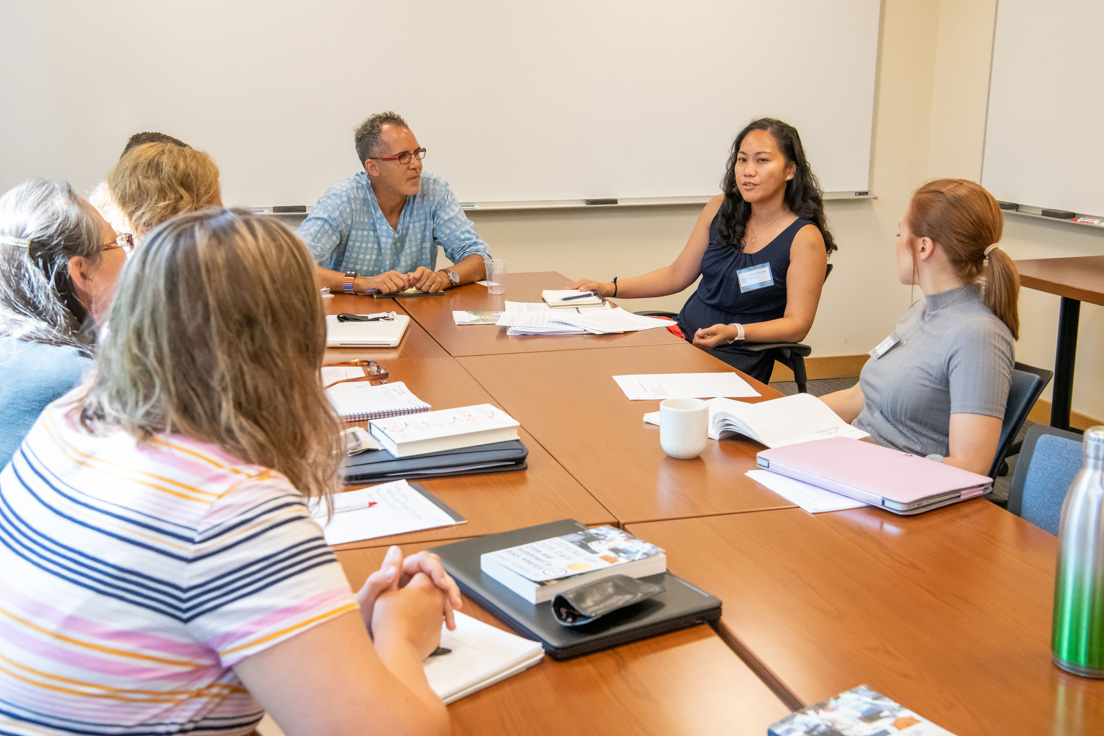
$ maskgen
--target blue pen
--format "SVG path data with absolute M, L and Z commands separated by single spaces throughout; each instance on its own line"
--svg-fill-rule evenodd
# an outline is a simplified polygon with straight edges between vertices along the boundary
M 577 295 L 565 297 L 560 301 L 567 301 L 579 299 L 588 297 L 592 296 L 597 297 L 601 297 L 598 293 L 594 291 L 587 292 L 583 292 Z

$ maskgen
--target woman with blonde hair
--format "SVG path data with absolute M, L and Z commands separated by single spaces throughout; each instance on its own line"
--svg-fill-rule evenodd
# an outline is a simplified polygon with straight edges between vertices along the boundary
M 106 184 L 109 199 L 123 219 L 114 225 L 132 234 L 139 242 L 153 228 L 177 214 L 195 211 L 211 206 L 221 206 L 221 193 L 218 167 L 209 155 L 193 148 L 166 142 L 152 142 L 136 146 L 125 153 L 107 175 Z
M 890 336 L 873 350 L 856 386 L 821 397 L 842 418 L 869 433 L 877 442 L 914 454 L 934 456 L 946 463 L 982 474 L 988 473 L 997 450 L 1013 368 L 1013 343 L 1018 337 L 1018 276 L 1012 259 L 998 246 L 1004 221 L 997 201 L 981 185 L 962 179 L 939 179 L 921 186 L 914 194 L 898 228 L 896 248 L 898 278 L 902 283 L 919 286 L 926 298 L 914 304 L 898 322 Z
M 0 196 L 0 467 L 5 466 L 44 407 L 75 387 L 90 364 L 96 323 L 109 301 L 118 273 L 126 259 L 113 230 L 101 216 L 64 181 L 32 179 Z
M 311 260 L 303 243 L 279 223 L 238 210 L 208 210 L 176 217 L 150 233 L 119 282 L 93 372 L 82 388 L 48 406 L 29 434 L 23 450 L 0 475 L 0 539 L 0 634 L 7 643 L 0 678 L 0 731 L 47 730 L 88 733 L 251 733 L 266 707 L 288 736 L 299 734 L 438 734 L 448 731 L 448 714 L 425 680 L 421 661 L 437 647 L 442 624 L 460 604 L 459 591 L 433 555 L 421 554 L 403 560 L 396 547 L 355 596 L 306 503 L 325 500 L 337 487 L 338 425 L 318 377 L 325 345 L 323 310 Z

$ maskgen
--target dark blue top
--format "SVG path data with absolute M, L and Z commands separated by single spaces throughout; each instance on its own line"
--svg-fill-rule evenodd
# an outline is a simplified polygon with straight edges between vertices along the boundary
M 92 365 L 91 358 L 75 347 L 52 345 L 3 337 L 0 341 L 0 470 L 10 461 L 23 439 L 46 405 L 59 398 L 80 384 L 84 371 Z
M 695 291 L 684 305 L 678 317 L 678 323 L 687 339 L 692 339 L 697 329 L 720 323 L 759 323 L 784 317 L 787 300 L 786 278 L 790 261 L 790 249 L 797 232 L 812 221 L 798 218 L 758 252 L 749 254 L 737 249 L 719 235 L 720 217 L 718 212 L 710 225 L 708 246 L 701 261 L 701 279 Z M 742 293 L 737 272 L 744 269 L 757 267 L 769 263 L 773 284 Z

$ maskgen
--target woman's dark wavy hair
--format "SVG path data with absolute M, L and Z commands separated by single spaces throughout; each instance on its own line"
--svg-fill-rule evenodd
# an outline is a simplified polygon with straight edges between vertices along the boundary
M 766 130 L 777 141 L 786 160 L 795 164 L 794 178 L 786 182 L 784 198 L 785 205 L 798 217 L 812 221 L 821 232 L 829 255 L 838 248 L 827 226 L 819 183 L 808 162 L 797 130 L 785 122 L 771 118 L 761 118 L 750 123 L 740 132 L 733 144 L 725 175 L 722 181 L 724 199 L 719 211 L 720 218 L 719 235 L 738 250 L 744 248 L 744 237 L 751 210 L 750 205 L 743 198 L 736 183 L 735 164 L 743 139 L 753 130 Z

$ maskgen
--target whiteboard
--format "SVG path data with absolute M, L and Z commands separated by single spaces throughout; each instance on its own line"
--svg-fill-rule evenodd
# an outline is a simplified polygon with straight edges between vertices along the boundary
M 1101 51 L 1100 31 L 1104 26 L 1104 4 L 1098 0 L 999 0 L 998 4 L 982 175 L 982 182 L 998 199 L 1034 207 L 1071 210 L 1077 213 L 1104 215 L 1104 145 L 1100 142 L 1104 128 L 1104 98 L 1100 84 L 1104 76 L 1104 55 Z
M 32 175 L 67 178 L 85 192 L 103 178 L 133 131 L 165 131 L 212 155 L 221 169 L 225 202 L 253 206 L 313 204 L 327 187 L 361 169 L 352 140 L 352 128 L 370 113 L 393 108 L 405 117 L 427 153 L 425 168 L 446 177 L 462 202 L 486 202 L 711 195 L 717 192 L 733 137 L 750 119 L 776 116 L 797 126 L 824 191 L 868 190 L 880 8 L 880 0 L 688 0 L 561 0 L 547 4 L 519 0 L 317 1 L 191 0 L 186 3 L 56 0 L 2 0 L 0 100 L 0 187 L 6 189 Z

